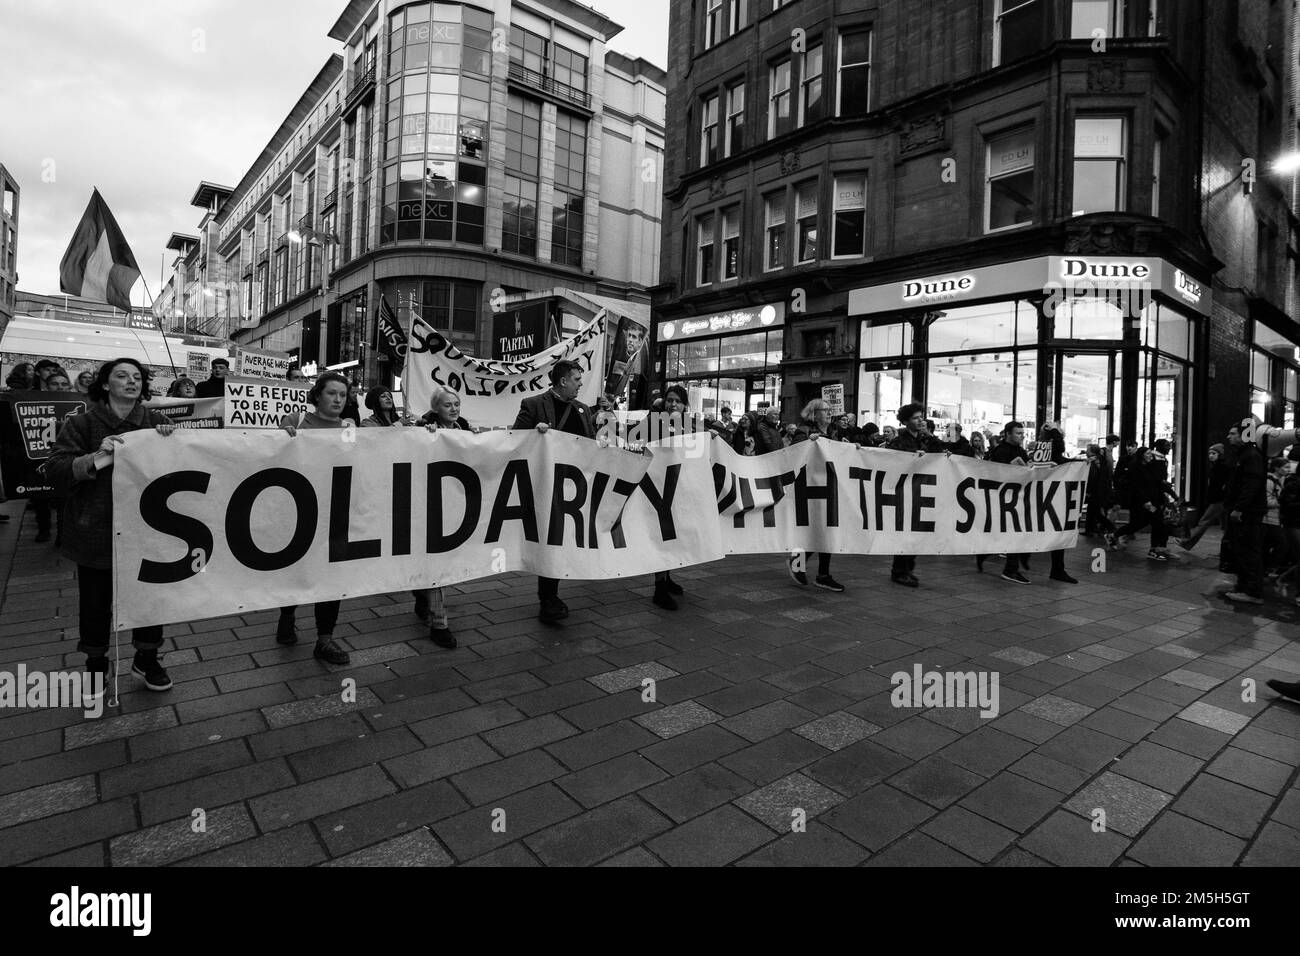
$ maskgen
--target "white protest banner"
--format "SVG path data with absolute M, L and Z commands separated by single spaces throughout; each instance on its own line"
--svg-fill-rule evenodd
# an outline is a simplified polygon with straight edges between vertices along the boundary
M 551 388 L 547 373 L 560 360 L 578 361 L 583 366 L 583 384 L 578 400 L 594 408 L 603 383 L 606 342 L 606 312 L 602 310 L 573 337 L 533 356 L 510 362 L 475 358 L 467 355 L 453 345 L 440 333 L 417 317 L 414 322 L 403 383 L 409 412 L 418 416 L 430 410 L 433 387 L 443 385 L 461 397 L 461 414 L 475 427 L 511 427 L 515 421 L 523 399 L 546 393 Z
M 822 399 L 827 403 L 829 412 L 833 416 L 838 416 L 844 414 L 844 386 L 840 384 L 822 386 Z
M 277 356 L 256 352 L 241 348 L 238 352 L 234 373 L 238 376 L 282 380 L 286 377 L 290 361 L 288 356 Z
M 116 617 L 119 628 L 450 584 L 519 569 L 558 578 L 596 579 L 640 574 L 722 558 L 708 458 L 664 462 L 650 475 L 655 459 L 558 432 L 511 431 L 474 434 L 411 428 L 286 432 L 131 433 L 115 456 L 113 479 Z
M 756 457 L 740 456 L 724 442 L 711 443 L 724 548 L 730 553 L 768 553 L 795 550 L 864 554 L 953 554 L 1028 553 L 1074 547 L 1086 489 L 1088 463 L 1072 463 L 1041 470 L 938 454 L 918 455 L 819 439 Z
M 237 378 L 227 377 L 225 381 L 224 414 L 224 428 L 278 428 L 282 416 L 309 411 L 307 399 L 309 387 L 306 383 L 281 381 L 273 383 L 264 379 Z
M 224 398 L 182 398 L 168 397 L 152 399 L 145 403 L 147 407 L 158 411 L 167 416 L 177 427 L 192 429 L 219 429 L 224 427 Z

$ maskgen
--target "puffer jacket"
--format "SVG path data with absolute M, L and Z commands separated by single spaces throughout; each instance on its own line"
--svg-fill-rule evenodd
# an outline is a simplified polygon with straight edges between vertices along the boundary
M 927 432 L 923 431 L 914 436 L 909 430 L 903 429 L 885 446 L 889 449 L 910 452 L 938 453 L 944 451 L 944 444 Z
M 88 461 L 78 462 L 81 457 L 97 453 L 105 438 L 172 423 L 165 415 L 137 403 L 125 419 L 119 419 L 103 402 L 92 402 L 87 412 L 67 418 L 60 430 L 46 465 L 46 470 L 58 494 L 65 498 L 61 520 L 62 554 L 76 564 L 103 570 L 112 569 L 112 469 L 91 473 Z

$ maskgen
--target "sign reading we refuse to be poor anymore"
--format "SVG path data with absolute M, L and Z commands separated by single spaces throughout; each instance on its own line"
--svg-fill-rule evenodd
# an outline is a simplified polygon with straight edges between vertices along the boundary
M 304 383 L 241 378 L 237 379 L 227 378 L 225 382 L 224 411 L 224 423 L 226 428 L 278 428 L 283 415 L 303 413 L 308 410 L 308 386 Z

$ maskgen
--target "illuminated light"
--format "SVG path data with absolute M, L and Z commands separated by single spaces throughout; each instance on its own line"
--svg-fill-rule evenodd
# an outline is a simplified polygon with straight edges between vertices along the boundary
M 1300 152 L 1292 152 L 1284 155 L 1275 160 L 1271 167 L 1274 172 L 1285 174 L 1300 171 Z

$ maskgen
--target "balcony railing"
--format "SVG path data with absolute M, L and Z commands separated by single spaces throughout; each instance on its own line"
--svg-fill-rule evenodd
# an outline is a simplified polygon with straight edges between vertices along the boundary
M 348 113 L 368 95 L 373 92 L 376 86 L 376 78 L 377 64 L 373 63 L 363 72 L 359 71 L 354 74 L 354 79 L 348 90 L 343 106 L 343 112 Z
M 322 200 L 320 208 L 322 214 L 337 205 L 338 191 L 337 187 L 327 193 Z
M 546 75 L 527 68 L 512 60 L 509 65 L 508 78 L 524 85 L 580 106 L 586 109 L 590 109 L 590 96 L 587 92 L 560 82 Z

